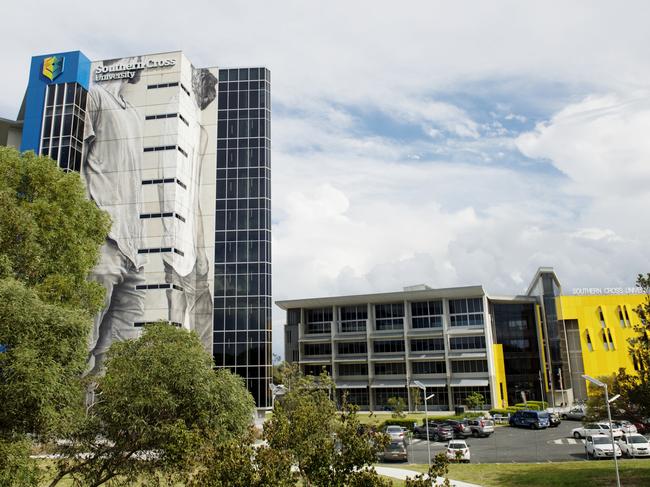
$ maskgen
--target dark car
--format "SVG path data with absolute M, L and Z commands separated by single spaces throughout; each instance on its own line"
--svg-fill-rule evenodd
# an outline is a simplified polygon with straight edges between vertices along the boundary
M 561 424 L 561 420 L 558 414 L 556 413 L 549 413 L 549 427 L 557 427 Z
M 454 438 L 454 431 L 452 426 L 442 423 L 430 423 L 430 439 L 433 439 L 435 441 L 445 441 L 450 440 Z
M 520 410 L 511 415 L 509 422 L 510 426 L 523 427 L 534 429 L 541 429 L 549 427 L 550 423 L 550 418 L 548 413 L 540 411 L 528 410 Z
M 441 424 L 451 426 L 453 430 L 454 436 L 456 438 L 461 438 L 463 439 L 471 436 L 472 432 L 470 427 L 466 421 L 451 420 L 442 421 Z
M 424 426 L 415 426 L 413 430 L 413 437 L 420 439 L 427 439 L 427 431 L 427 427 L 423 425 Z M 428 429 L 429 430 L 428 434 L 429 440 L 435 440 L 435 429 L 432 425 Z

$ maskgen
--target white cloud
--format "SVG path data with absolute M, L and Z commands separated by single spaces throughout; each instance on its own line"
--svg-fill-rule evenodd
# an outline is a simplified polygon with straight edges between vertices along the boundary
M 22 101 L 30 56 L 39 53 L 80 49 L 93 59 L 183 49 L 196 66 L 266 65 L 272 70 L 273 122 L 274 299 L 396 289 L 421 281 L 436 286 L 483 284 L 492 292 L 512 292 L 523 288 L 538 265 L 554 265 L 567 287 L 630 285 L 634 275 L 650 267 L 646 249 L 650 234 L 643 215 L 649 206 L 648 94 L 643 92 L 650 77 L 648 57 L 650 3 L 593 1 L 414 2 L 398 6 L 389 0 L 216 2 L 197 0 L 182 5 L 167 0 L 130 2 L 115 0 L 90 7 L 75 2 L 25 1 L 3 5 L 3 27 L 0 39 L 5 46 L 0 116 L 13 117 Z M 418 127 L 422 133 L 403 138 L 375 130 L 363 117 L 370 112 Z M 517 124 L 549 118 L 515 141 L 511 132 Z M 534 93 L 527 107 L 513 102 L 526 89 L 540 85 L 547 91 Z M 281 351 L 283 316 L 275 309 L 275 351 Z M 521 162 L 517 149 L 534 160 Z M 495 114 L 486 122 L 478 112 Z

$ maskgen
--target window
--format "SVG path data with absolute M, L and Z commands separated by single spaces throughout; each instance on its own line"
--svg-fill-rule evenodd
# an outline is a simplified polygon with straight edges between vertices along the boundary
M 174 150 L 178 147 L 175 145 L 168 145 L 166 146 L 154 146 L 144 147 L 144 152 L 152 152 L 170 150 Z
M 182 187 L 182 188 L 186 189 L 186 185 L 181 181 L 176 178 L 165 178 L 163 179 L 154 179 L 142 180 L 142 185 L 159 184 L 171 183 L 175 183 Z
M 451 368 L 453 373 L 471 373 L 488 372 L 488 366 L 486 360 L 465 360 L 461 361 L 451 361 Z
M 602 309 L 600 306 L 598 309 L 599 320 L 602 328 L 606 328 L 606 324 Z
M 450 317 L 450 326 L 484 326 L 483 311 L 483 302 L 482 298 L 474 298 L 472 299 L 458 299 L 449 301 Z
M 152 284 L 136 285 L 136 289 L 172 289 L 182 291 L 184 290 L 184 288 L 180 286 L 175 284 L 164 283 L 162 284 Z
M 630 327 L 631 325 L 629 316 L 627 308 L 627 306 L 625 306 L 623 307 L 624 311 L 625 319 L 627 327 Z
M 303 374 L 306 375 L 319 376 L 322 372 L 326 372 L 327 374 L 331 376 L 331 365 L 325 365 L 307 364 L 303 366 Z
M 428 361 L 424 362 L 412 362 L 412 372 L 414 375 L 419 374 L 442 374 L 446 373 L 446 365 L 444 361 Z
M 169 217 L 174 217 L 180 220 L 180 221 L 185 222 L 186 220 L 184 217 L 175 212 L 165 212 L 163 213 L 146 213 L 140 214 L 140 219 L 164 218 Z
M 375 305 L 375 329 L 378 331 L 403 329 L 403 324 L 404 308 L 403 303 L 396 303 L 394 304 L 379 304 Z
M 626 327 L 626 323 L 625 320 L 621 306 L 618 306 L 617 311 L 621 328 L 625 328 Z
M 442 305 L 442 301 L 437 301 L 415 302 L 411 302 L 412 328 L 416 329 L 425 328 L 438 328 L 442 327 L 442 316 L 443 312 Z
M 305 334 L 330 333 L 332 317 L 332 307 L 323 307 L 325 308 L 309 309 L 305 310 L 306 323 Z
M 168 83 L 152 84 L 147 86 L 147 89 L 155 89 L 178 86 L 180 84 L 177 82 L 172 82 Z
M 385 341 L 375 341 L 373 344 L 373 349 L 374 353 L 391 353 L 404 352 L 404 342 L 400 340 L 387 340 Z
M 394 363 L 375 363 L 374 368 L 375 375 L 403 375 L 406 373 L 405 368 L 405 362 L 396 362 Z
M 354 355 L 367 354 L 367 346 L 366 342 L 339 342 L 338 345 L 338 355 Z
M 491 397 L 490 386 L 469 386 L 467 387 L 452 387 L 453 401 L 453 405 L 464 405 L 467 397 L 472 394 L 476 392 L 480 393 L 484 399 L 484 404 L 480 406 L 480 409 L 487 409 L 490 407 Z
M 48 156 L 57 162 L 59 167 L 65 171 L 80 171 L 82 154 L 87 92 L 82 86 L 75 83 L 49 84 L 46 89 L 44 112 L 41 129 L 40 147 L 41 155 Z
M 602 339 L 604 348 L 606 351 L 609 350 L 609 345 L 605 329 L 602 329 L 601 332 Z
M 590 335 L 588 330 L 585 330 L 585 338 L 587 345 L 588 350 L 591 352 L 594 350 Z
M 149 321 L 147 322 L 134 322 L 134 327 L 138 328 L 153 324 L 160 323 L 157 321 Z M 178 322 L 168 321 L 165 322 L 173 326 L 178 327 L 182 327 L 182 324 Z
M 444 338 L 431 338 L 429 339 L 412 339 L 410 342 L 411 352 L 423 352 L 440 351 L 444 351 Z
M 344 333 L 365 332 L 368 313 L 367 312 L 367 305 L 356 305 L 354 306 L 343 306 L 339 308 L 339 332 Z
M 607 331 L 607 335 L 609 340 L 611 350 L 615 350 L 615 346 L 613 340 L 611 332 L 611 331 L 608 327 Z
M 338 364 L 338 376 L 368 376 L 368 368 L 367 364 Z
M 174 247 L 169 247 L 165 248 L 150 248 L 138 249 L 138 254 L 144 254 L 165 253 L 170 253 L 172 252 L 182 256 L 184 256 L 184 252 Z
M 326 355 L 331 355 L 331 343 L 323 343 L 321 344 L 303 344 L 303 354 L 307 356 Z
M 485 349 L 485 336 L 468 336 L 466 337 L 450 337 L 450 350 L 464 350 Z

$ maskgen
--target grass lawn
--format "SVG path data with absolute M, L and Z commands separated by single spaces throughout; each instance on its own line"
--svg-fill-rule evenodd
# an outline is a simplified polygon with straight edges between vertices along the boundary
M 481 485 L 485 487 L 508 487 L 512 486 L 539 487 L 603 487 L 616 485 L 613 461 L 588 461 L 529 464 L 476 464 L 462 465 L 458 464 L 450 465 L 449 477 L 456 480 L 461 480 Z M 650 459 L 619 461 L 621 484 L 626 487 L 650 487 Z M 422 472 L 427 470 L 426 465 L 413 465 L 404 467 Z M 394 486 L 403 486 L 404 482 L 394 480 Z

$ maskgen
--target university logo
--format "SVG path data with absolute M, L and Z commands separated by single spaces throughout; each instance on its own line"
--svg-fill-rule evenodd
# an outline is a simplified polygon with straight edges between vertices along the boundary
M 42 69 L 42 73 L 44 76 L 52 81 L 60 75 L 63 71 L 64 58 L 61 56 L 51 56 L 43 59 Z

